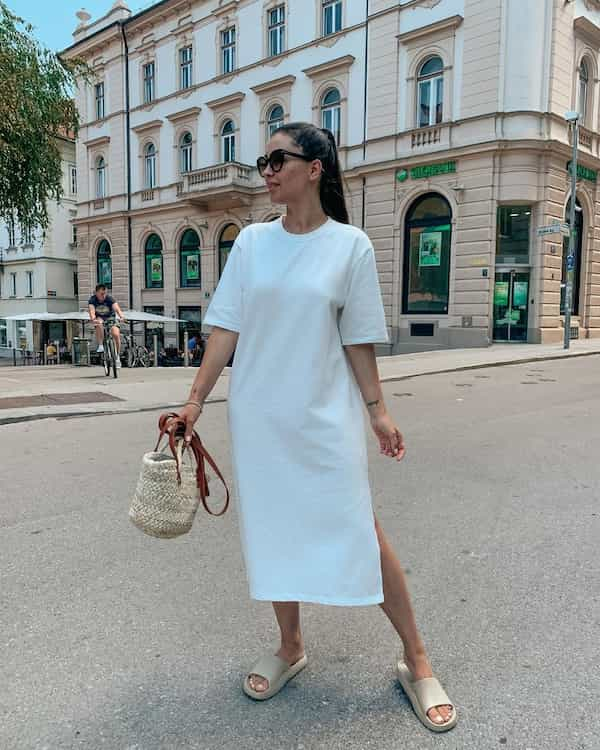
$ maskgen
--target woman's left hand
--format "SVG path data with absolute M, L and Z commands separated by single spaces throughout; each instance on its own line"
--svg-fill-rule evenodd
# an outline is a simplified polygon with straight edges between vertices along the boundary
M 380 444 L 380 453 L 400 461 L 405 456 L 405 446 L 403 437 L 388 413 L 370 416 L 371 426 Z

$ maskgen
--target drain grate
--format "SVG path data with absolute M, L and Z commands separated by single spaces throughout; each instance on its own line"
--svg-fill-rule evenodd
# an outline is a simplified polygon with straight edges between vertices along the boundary
M 25 408 L 43 406 L 66 405 L 82 404 L 87 403 L 117 402 L 125 400 L 106 393 L 100 392 L 76 392 L 72 393 L 43 394 L 32 396 L 28 396 L 0 398 L 0 409 L 4 409 Z

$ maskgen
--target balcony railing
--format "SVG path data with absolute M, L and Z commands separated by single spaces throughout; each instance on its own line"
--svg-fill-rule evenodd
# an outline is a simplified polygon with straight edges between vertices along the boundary
M 228 196 L 228 203 L 232 201 L 242 203 L 246 202 L 245 198 L 254 188 L 258 187 L 256 180 L 256 168 L 236 162 L 228 162 L 188 172 L 181 175 L 181 182 L 177 184 L 176 191 L 178 197 L 205 202 L 215 203 L 221 200 L 224 196 Z
M 93 203 L 93 208 L 96 210 L 103 209 L 104 207 L 104 199 L 95 199 Z
M 145 201 L 149 201 L 154 199 L 154 190 L 152 189 L 142 190 L 141 200 L 144 202 Z
M 439 143 L 441 140 L 442 130 L 441 126 L 434 126 L 436 127 L 423 128 L 412 133 L 412 148 L 420 148 Z

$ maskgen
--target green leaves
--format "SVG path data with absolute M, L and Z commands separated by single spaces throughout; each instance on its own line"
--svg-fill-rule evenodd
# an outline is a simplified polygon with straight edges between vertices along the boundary
M 32 35 L 32 27 L 10 12 L 4 3 L 0 0 L 0 219 L 8 222 L 13 221 L 24 228 L 40 227 L 45 230 L 48 225 L 47 201 L 60 200 L 63 193 L 60 138 L 74 138 L 79 124 L 77 112 L 72 94 L 77 76 L 86 75 L 85 67 L 81 62 L 63 61 L 58 55 L 43 47 Z

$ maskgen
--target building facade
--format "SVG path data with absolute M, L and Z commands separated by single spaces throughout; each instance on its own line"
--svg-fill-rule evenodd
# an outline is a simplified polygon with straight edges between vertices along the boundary
M 135 15 L 119 0 L 96 22 L 83 12 L 66 56 L 85 58 L 94 77 L 77 92 L 82 125 L 77 144 L 77 164 L 81 176 L 76 217 L 81 304 L 97 282 L 107 281 L 122 304 L 179 317 L 198 329 L 238 231 L 249 222 L 270 220 L 283 210 L 271 205 L 254 165 L 273 129 L 283 122 L 306 120 L 331 129 L 338 140 L 352 222 L 366 230 L 375 247 L 391 343 L 379 353 L 488 344 L 492 341 L 552 342 L 562 340 L 566 273 L 573 275 L 573 332 L 581 337 L 600 336 L 600 256 L 595 228 L 600 150 L 599 124 L 600 2 L 593 0 L 369 0 L 164 0 Z M 570 132 L 563 113 L 574 108 L 581 112 L 576 264 L 569 272 L 560 235 L 537 236 L 537 228 L 568 216 Z M 165 329 L 166 343 L 175 343 L 183 330 Z
M 58 141 L 62 160 L 64 194 L 60 204 L 51 201 L 48 207 L 49 225 L 45 233 L 38 229 L 27 231 L 15 224 L 0 223 L 0 354 L 12 356 L 12 348 L 39 351 L 43 343 L 49 340 L 69 341 L 71 337 L 70 323 L 61 322 L 11 321 L 5 317 L 33 313 L 55 313 L 72 312 L 78 308 L 77 245 L 76 229 L 71 222 L 76 218 L 77 176 L 74 140 L 61 137 Z

